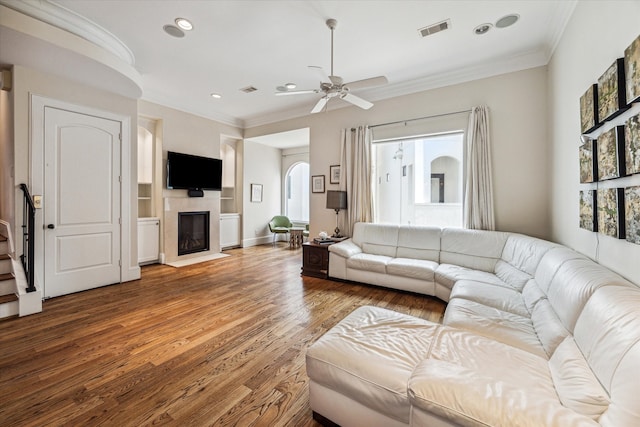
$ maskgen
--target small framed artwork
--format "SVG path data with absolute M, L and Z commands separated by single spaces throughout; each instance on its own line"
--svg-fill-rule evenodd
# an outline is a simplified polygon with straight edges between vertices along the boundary
M 629 118 L 625 124 L 625 156 L 626 174 L 635 174 L 640 173 L 640 114 L 638 114 Z
M 597 161 L 597 157 L 593 155 L 596 151 L 596 147 L 597 141 L 594 139 L 586 142 L 586 143 L 579 147 L 579 159 L 580 183 L 590 183 L 598 180 Z
M 251 202 L 258 202 L 256 203 L 262 202 L 263 191 L 263 187 L 262 184 L 251 184 L 251 188 L 250 199 Z
M 624 197 L 625 205 L 626 229 L 626 240 L 632 243 L 640 244 L 640 186 L 632 186 L 625 189 Z
M 640 36 L 638 36 L 624 52 L 624 58 L 626 81 L 626 100 L 629 104 L 631 103 L 640 101 Z
M 325 176 L 323 175 L 315 175 L 317 176 L 312 176 L 311 180 L 312 180 L 311 184 L 312 188 L 312 193 L 324 193 L 325 191 Z
M 333 165 L 331 166 L 330 167 L 330 183 L 333 184 L 338 184 L 340 183 L 341 171 L 341 166 L 339 165 Z
M 626 175 L 625 171 L 624 150 L 624 126 L 617 126 L 601 134 L 597 141 L 597 176 L 598 180 L 605 180 L 622 177 Z
M 597 232 L 597 218 L 596 214 L 597 210 L 596 190 L 586 190 L 584 191 L 580 191 L 579 210 L 579 227 L 586 230 Z
M 598 114 L 598 88 L 597 84 L 593 84 L 580 98 L 580 108 L 581 130 L 581 134 L 589 133 L 596 129 L 599 125 Z
M 602 123 L 615 117 L 624 111 L 627 107 L 625 85 L 624 58 L 619 58 L 612 64 L 598 80 L 597 90 L 598 102 L 598 121 Z
M 625 210 L 624 197 L 624 188 L 607 188 L 597 190 L 597 194 L 596 205 L 598 214 L 597 217 L 597 229 L 599 233 L 609 236 L 621 239 L 626 239 L 624 215 Z

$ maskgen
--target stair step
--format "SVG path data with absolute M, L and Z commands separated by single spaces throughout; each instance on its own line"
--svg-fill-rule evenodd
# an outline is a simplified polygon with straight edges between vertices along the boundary
M 4 295 L 0 296 L 0 304 L 8 303 L 10 302 L 17 301 L 18 299 L 18 297 L 14 294 L 7 294 L 9 295 Z
M 10 273 L 6 273 L 4 274 L 0 274 L 0 281 L 9 280 L 15 279 L 14 278 L 14 276 Z

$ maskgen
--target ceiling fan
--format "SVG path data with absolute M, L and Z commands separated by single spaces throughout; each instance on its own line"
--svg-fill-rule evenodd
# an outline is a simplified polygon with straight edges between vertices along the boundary
M 318 66 L 309 66 L 309 68 L 316 72 L 321 79 L 320 88 L 316 89 L 292 91 L 284 87 L 277 87 L 279 91 L 275 94 L 279 96 L 286 95 L 294 95 L 314 93 L 323 93 L 322 97 L 317 103 L 311 111 L 311 113 L 317 113 L 323 110 L 330 99 L 338 97 L 352 104 L 364 109 L 368 109 L 372 107 L 372 103 L 350 93 L 350 91 L 364 88 L 382 85 L 388 82 L 386 77 L 381 76 L 360 80 L 348 83 L 343 83 L 342 77 L 334 75 L 333 62 L 333 34 L 337 24 L 336 19 L 328 19 L 326 22 L 327 27 L 331 30 L 331 74 L 327 76 L 323 69 Z

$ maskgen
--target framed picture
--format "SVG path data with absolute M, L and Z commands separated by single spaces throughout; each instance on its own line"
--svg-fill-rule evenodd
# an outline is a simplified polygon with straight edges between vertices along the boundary
M 579 227 L 591 231 L 597 231 L 597 218 L 596 214 L 597 210 L 596 190 L 586 190 L 584 191 L 580 191 L 579 210 Z
M 251 184 L 251 188 L 250 199 L 251 202 L 262 202 L 263 191 L 263 187 L 262 184 Z
M 640 244 L 640 186 L 632 186 L 625 189 L 624 197 L 625 205 L 626 229 L 626 240 L 632 243 Z
M 625 124 L 625 156 L 626 174 L 635 174 L 640 173 L 640 114 L 630 117 Z
M 581 134 L 589 133 L 596 129 L 599 125 L 598 114 L 598 86 L 594 83 L 580 98 L 580 108 L 581 130 Z
M 617 126 L 601 134 L 597 140 L 597 176 L 598 180 L 605 180 L 622 177 L 626 175 L 625 170 L 624 153 L 624 126 Z
M 598 180 L 597 159 L 595 155 L 597 141 L 594 139 L 587 142 L 579 147 L 579 159 L 580 183 L 590 183 Z
M 323 175 L 318 175 L 316 176 L 312 176 L 312 193 L 324 193 L 325 191 L 325 176 Z
M 341 173 L 341 169 L 340 165 L 333 165 L 331 166 L 330 167 L 330 183 L 333 184 L 339 184 L 340 182 Z
M 596 205 L 598 214 L 597 217 L 597 229 L 599 233 L 609 236 L 621 239 L 626 238 L 624 215 L 625 208 L 624 199 L 624 188 L 607 188 L 597 190 L 597 194 Z
M 598 102 L 598 121 L 602 123 L 615 117 L 624 111 L 627 107 L 625 85 L 624 58 L 619 58 L 612 64 L 598 80 L 597 90 Z
M 631 103 L 640 101 L 640 36 L 638 36 L 626 50 L 625 48 L 624 57 L 624 66 L 626 78 L 626 100 L 629 104 Z

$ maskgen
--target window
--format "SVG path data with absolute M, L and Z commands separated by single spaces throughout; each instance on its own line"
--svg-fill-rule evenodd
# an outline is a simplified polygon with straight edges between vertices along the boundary
M 463 132 L 454 132 L 386 142 L 378 142 L 373 144 L 374 201 L 376 222 L 427 225 L 443 227 L 462 227 L 463 173 Z
M 286 175 L 285 182 L 285 214 L 293 222 L 309 223 L 309 164 L 304 162 L 300 162 L 291 166 Z

